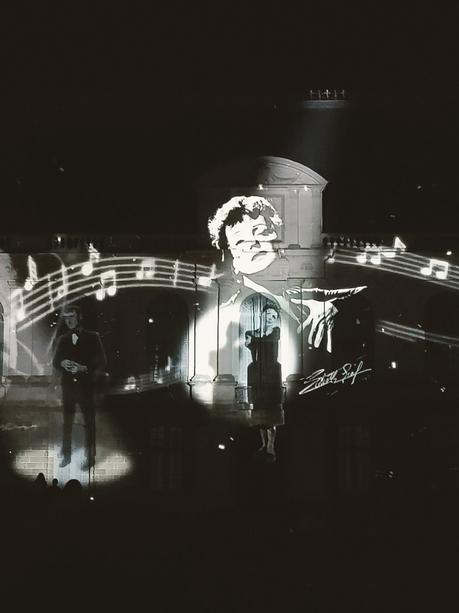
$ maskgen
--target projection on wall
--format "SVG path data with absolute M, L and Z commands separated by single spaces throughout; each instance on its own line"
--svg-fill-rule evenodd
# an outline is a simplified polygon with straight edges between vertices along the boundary
M 372 372 L 371 346 L 374 324 L 365 286 L 325 288 L 305 276 L 290 278 L 288 271 L 288 250 L 282 248 L 284 220 L 275 198 L 236 195 L 216 209 L 207 226 L 214 249 L 197 262 L 190 251 L 187 261 L 149 254 L 116 256 L 101 253 L 90 243 L 86 254 L 71 252 L 11 256 L 0 254 L 11 268 L 0 283 L 3 333 L 3 374 L 11 383 L 15 377 L 25 377 L 22 393 L 30 389 L 30 400 L 36 400 L 35 380 L 46 375 L 78 380 L 89 374 L 98 379 L 105 402 L 138 397 L 169 386 L 182 385 L 193 401 L 212 408 L 220 416 L 238 411 L 249 417 L 247 424 L 259 427 L 264 453 L 273 460 L 276 427 L 283 424 L 287 384 L 293 389 L 297 404 L 307 406 L 312 395 L 326 398 L 365 381 Z M 57 427 L 56 444 L 60 451 L 59 464 L 66 468 L 75 434 L 73 405 L 80 405 L 87 434 L 80 438 L 81 464 L 90 468 L 94 463 L 92 431 L 97 431 L 93 405 L 101 400 L 83 395 L 70 397 L 64 388 L 49 385 L 44 402 L 65 405 L 62 427 Z M 73 348 L 81 342 L 68 324 L 78 315 L 71 307 L 80 306 L 84 328 L 98 335 L 105 358 L 92 363 L 98 343 L 89 344 L 89 358 L 78 358 Z M 368 255 L 363 263 L 353 253 L 352 265 L 376 267 L 375 259 Z M 62 334 L 67 333 L 68 355 L 56 354 Z M 335 250 L 329 262 L 348 262 L 348 255 Z M 428 279 L 425 262 L 417 261 L 421 278 Z M 395 272 L 398 253 L 386 257 Z M 123 458 L 123 448 L 112 451 Z M 101 457 L 97 446 L 97 466 Z
M 326 369 L 334 364 L 330 356 L 334 353 L 333 332 L 340 305 L 363 291 L 365 286 L 341 289 L 331 289 L 308 287 L 307 279 L 290 281 L 286 276 L 278 275 L 283 255 L 278 247 L 283 220 L 274 207 L 266 198 L 257 196 L 235 196 L 221 206 L 210 220 L 208 226 L 213 246 L 222 251 L 227 280 L 219 279 L 222 293 L 219 312 L 219 339 L 239 339 L 239 346 L 252 347 L 257 343 L 266 349 L 255 352 L 265 356 L 263 360 L 254 358 L 252 362 L 259 370 L 264 360 L 266 373 L 254 378 L 247 363 L 247 353 L 240 349 L 238 381 L 247 384 L 249 396 L 253 395 L 253 380 L 259 385 L 261 380 L 281 381 L 280 368 L 284 379 L 293 373 L 309 374 L 304 379 L 303 393 L 348 379 L 352 383 L 371 368 L 363 367 L 363 356 L 356 364 L 347 362 L 327 373 Z M 274 373 L 274 354 L 280 358 L 279 370 Z M 230 348 L 219 345 L 219 353 L 228 352 Z M 240 327 L 238 331 L 230 330 L 236 326 Z M 275 350 L 272 339 L 276 337 Z M 247 345 L 248 336 L 253 340 Z M 313 374 L 313 381 L 307 378 Z

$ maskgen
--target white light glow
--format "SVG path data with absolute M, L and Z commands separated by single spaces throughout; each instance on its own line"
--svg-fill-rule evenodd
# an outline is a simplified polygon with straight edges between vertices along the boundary
M 93 268 L 92 264 L 88 262 L 84 263 L 86 264 L 83 264 L 81 271 L 84 276 L 88 276 L 91 275 Z
M 391 363 L 391 367 L 392 369 L 396 369 L 397 367 L 397 363 L 396 361 L 392 361 Z
M 376 270 L 393 273 L 410 278 L 426 279 L 430 282 L 435 283 L 453 289 L 459 289 L 459 266 L 452 266 L 448 262 L 440 260 L 433 260 L 420 255 L 409 253 L 397 253 L 395 258 L 386 259 L 384 249 L 380 254 L 384 257 Z M 366 254 L 360 253 L 355 256 L 355 249 L 345 248 L 338 248 L 335 253 L 335 262 L 341 264 L 356 265 L 356 263 L 369 265 L 363 259 Z
M 422 329 L 417 326 L 408 326 L 385 320 L 380 320 L 376 322 L 376 331 L 404 340 L 411 342 L 423 341 L 423 342 L 427 341 L 431 343 L 442 344 L 450 346 L 459 347 L 459 337 L 455 337 L 439 334 L 429 332 L 427 333 Z
M 226 448 L 224 444 L 219 444 L 218 447 L 218 449 L 222 450 L 226 450 L 224 449 Z
M 375 253 L 370 256 L 370 262 L 375 265 L 380 265 L 381 263 L 381 254 L 379 253 Z
M 198 277 L 197 282 L 198 285 L 205 287 L 210 287 L 212 282 L 212 279 L 209 277 Z
M 53 478 L 58 478 L 61 483 L 73 478 L 77 479 L 84 485 L 88 485 L 89 481 L 88 470 L 81 469 L 86 459 L 83 448 L 73 450 L 70 464 L 62 469 L 59 465 L 60 459 L 60 443 L 45 450 L 29 448 L 16 453 L 13 462 L 14 469 L 20 475 L 33 481 L 39 472 L 43 473 L 49 484 Z M 130 472 L 131 468 L 131 463 L 128 457 L 118 452 L 103 453 L 98 450 L 94 469 L 91 473 L 91 484 L 117 480 Z

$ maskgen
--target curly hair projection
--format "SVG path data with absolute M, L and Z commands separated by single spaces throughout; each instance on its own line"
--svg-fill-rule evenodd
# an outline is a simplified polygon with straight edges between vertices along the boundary
M 254 219 L 261 215 L 265 220 L 268 227 L 271 230 L 282 225 L 282 220 L 273 206 L 266 198 L 255 196 L 237 196 L 232 198 L 219 207 L 213 217 L 209 218 L 208 227 L 212 245 L 218 249 L 226 249 L 228 245 L 225 231 L 226 227 L 231 227 L 243 220 L 243 216 L 247 215 Z

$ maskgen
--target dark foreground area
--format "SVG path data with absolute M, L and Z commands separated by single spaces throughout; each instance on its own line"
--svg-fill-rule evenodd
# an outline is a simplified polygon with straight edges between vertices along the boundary
M 2 611 L 178 611 L 223 612 L 260 611 L 363 612 L 454 611 L 459 603 L 457 573 L 459 542 L 459 493 L 448 490 L 405 496 L 396 483 L 382 482 L 362 497 L 343 498 L 332 503 L 314 503 L 279 507 L 266 505 L 211 512 L 164 512 L 150 502 L 90 500 L 87 490 L 56 490 L 29 485 L 2 499 Z

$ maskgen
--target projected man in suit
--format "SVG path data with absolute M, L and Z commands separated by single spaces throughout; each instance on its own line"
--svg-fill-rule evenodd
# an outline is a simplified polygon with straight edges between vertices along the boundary
M 106 363 L 106 357 L 100 337 L 97 332 L 85 330 L 82 326 L 82 316 L 78 306 L 69 306 L 63 308 L 62 317 L 68 329 L 66 333 L 59 337 L 53 360 L 54 367 L 61 372 L 63 399 L 63 435 L 61 468 L 71 463 L 71 448 L 72 430 L 76 404 L 80 407 L 84 418 L 86 439 L 85 452 L 86 459 L 82 467 L 83 470 L 92 467 L 95 461 L 95 407 L 94 402 L 95 382 L 97 374 L 105 371 Z

